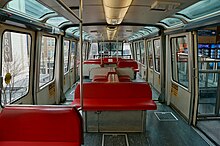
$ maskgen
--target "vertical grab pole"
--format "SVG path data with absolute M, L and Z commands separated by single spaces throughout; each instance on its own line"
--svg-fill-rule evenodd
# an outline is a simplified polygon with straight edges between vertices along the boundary
M 83 23 L 82 18 L 83 4 L 83 0 L 80 0 L 80 7 L 79 16 L 81 20 L 80 23 L 80 41 L 79 39 L 80 45 L 80 100 L 81 108 L 83 111 L 83 38 L 82 23 Z

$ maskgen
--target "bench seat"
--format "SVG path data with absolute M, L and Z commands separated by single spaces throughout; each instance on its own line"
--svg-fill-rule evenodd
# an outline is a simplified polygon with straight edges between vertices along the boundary
M 27 141 L 0 141 L 0 146 L 80 146 L 80 144 L 79 143 L 71 142 L 37 142 L 33 141 L 35 142 Z
M 152 92 L 150 86 L 146 83 L 124 82 L 112 83 L 108 83 L 92 82 L 90 83 L 84 83 L 83 86 L 84 95 L 83 104 L 83 109 L 86 110 L 155 110 L 157 107 L 155 103 L 152 99 Z M 80 89 L 79 84 L 76 88 L 75 93 L 75 98 L 72 104 L 79 108 L 80 106 Z
M 17 106 L 7 106 L 3 108 L 0 114 L 0 146 L 60 146 L 80 146 L 83 140 L 82 119 L 80 114 L 75 108 L 67 106 L 29 106 L 20 105 L 22 106 L 15 105 Z

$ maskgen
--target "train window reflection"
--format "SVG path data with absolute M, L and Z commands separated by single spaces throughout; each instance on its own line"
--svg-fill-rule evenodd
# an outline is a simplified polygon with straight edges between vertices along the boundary
M 147 44 L 148 54 L 148 58 L 149 68 L 152 69 L 153 69 L 153 49 L 151 45 L 151 41 L 148 41 Z
M 160 73 L 160 50 L 161 52 L 160 43 L 160 39 L 156 39 L 158 40 L 154 40 L 154 53 L 155 57 L 154 55 L 155 61 L 154 59 L 155 63 L 155 70 Z
M 188 45 L 186 41 L 186 37 L 184 36 L 180 36 L 182 37 L 172 38 L 171 41 L 171 49 L 172 55 L 171 59 L 172 63 L 172 76 L 173 80 L 186 87 L 190 86 L 189 85 L 189 80 L 188 63 Z
M 30 73 L 29 75 L 30 67 L 30 54 L 31 36 L 28 34 L 13 32 L 6 31 L 3 35 L 2 46 L 2 74 L 5 78 L 5 82 L 3 83 L 2 96 L 2 100 L 1 100 L 3 105 L 7 104 L 23 96 L 28 93 L 29 87 L 29 83 Z M 6 78 L 8 78 L 5 76 L 10 76 L 11 74 L 11 80 L 7 80 Z
M 52 37 L 43 36 L 42 39 L 41 51 L 40 66 L 40 76 L 39 85 L 40 87 L 53 80 L 54 76 L 55 62 L 55 45 L 56 39 Z
M 64 73 L 68 72 L 69 68 L 69 55 L 70 41 L 66 41 L 65 39 L 63 46 L 64 46 Z

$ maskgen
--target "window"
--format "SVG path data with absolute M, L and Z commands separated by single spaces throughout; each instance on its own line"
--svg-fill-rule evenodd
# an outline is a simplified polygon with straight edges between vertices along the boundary
M 123 58 L 126 59 L 131 59 L 131 49 L 129 43 L 123 43 Z
M 92 43 L 91 46 L 89 53 L 89 59 L 93 59 L 98 57 L 98 43 Z
M 186 40 L 186 36 L 181 36 L 183 37 L 172 38 L 171 41 L 171 50 L 172 58 L 171 56 L 172 68 L 172 76 L 173 80 L 186 87 L 190 86 L 189 85 L 189 80 L 188 63 L 188 45 Z
M 4 76 L 4 80 L 2 92 L 2 100 L 1 100 L 3 105 L 10 103 L 23 96 L 27 94 L 29 89 L 30 71 L 30 56 L 31 36 L 27 34 L 7 31 L 3 33 L 2 48 L 2 75 Z M 5 80 L 5 76 L 7 80 L 6 76 L 10 76 L 11 74 L 11 80 L 7 82 Z
M 148 60 L 149 68 L 152 69 L 153 69 L 153 50 L 151 45 L 152 45 L 151 41 L 149 41 L 147 42 L 148 56 Z
M 75 42 L 72 42 L 71 45 L 70 53 L 71 57 L 71 64 L 70 62 L 71 69 L 74 68 L 75 64 L 74 62 L 75 60 L 75 56 L 76 46 Z
M 141 58 L 140 62 L 143 64 L 145 63 L 145 56 L 144 45 L 144 41 L 141 41 L 140 44 L 140 52 L 141 50 L 140 54 Z
M 160 50 L 161 52 L 160 43 L 160 39 L 155 40 L 153 41 L 154 43 L 153 42 L 154 46 L 154 51 L 155 51 L 154 53 L 155 57 L 154 55 L 155 65 L 155 70 L 160 73 Z
M 181 14 L 186 16 L 190 19 L 194 19 L 205 16 L 206 15 L 211 14 L 215 12 L 220 11 L 220 4 L 219 0 L 202 0 L 188 7 L 183 10 L 182 10 L 176 14 Z
M 136 58 L 138 59 L 136 59 L 139 63 L 140 61 L 140 57 L 141 59 L 140 54 L 140 47 L 139 43 L 135 43 L 136 54 Z
M 61 24 L 67 22 L 71 22 L 66 19 L 67 18 L 61 17 L 51 17 L 53 18 L 49 18 L 46 22 L 47 23 L 53 25 L 57 27 Z
M 184 23 L 179 19 L 177 18 L 166 18 L 160 21 L 161 22 L 165 24 L 169 27 L 182 24 Z
M 52 37 L 43 36 L 42 39 L 41 51 L 40 64 L 40 78 L 39 85 L 40 87 L 53 80 L 54 76 L 55 62 L 55 45 L 56 39 Z
M 99 45 L 99 56 L 103 55 L 104 56 L 115 56 L 119 55 L 117 56 L 122 56 L 122 43 L 120 42 L 100 42 Z
M 64 45 L 63 43 L 64 51 L 64 73 L 66 73 L 69 69 L 69 55 L 70 41 L 64 40 Z
M 39 19 L 43 16 L 47 14 L 52 13 L 56 14 L 55 12 L 49 9 L 41 4 L 35 0 L 13 0 L 9 2 L 6 6 L 7 9 L 18 11 L 18 12 L 23 13 L 37 19 Z

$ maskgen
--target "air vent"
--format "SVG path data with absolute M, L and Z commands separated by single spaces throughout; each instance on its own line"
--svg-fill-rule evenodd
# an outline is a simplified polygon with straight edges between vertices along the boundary
M 128 30 L 125 31 L 127 32 L 134 32 L 130 29 Z
M 98 31 L 96 30 L 91 30 L 90 33 L 98 33 Z
M 180 3 L 172 2 L 164 1 L 160 1 L 158 0 L 154 2 L 151 6 L 151 10 L 160 11 L 167 11 L 175 9 L 180 5 Z
M 118 27 L 114 26 L 109 26 L 106 28 L 111 29 L 116 29 Z

